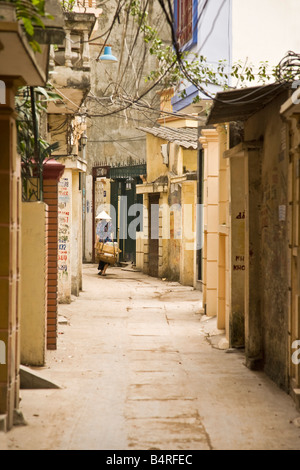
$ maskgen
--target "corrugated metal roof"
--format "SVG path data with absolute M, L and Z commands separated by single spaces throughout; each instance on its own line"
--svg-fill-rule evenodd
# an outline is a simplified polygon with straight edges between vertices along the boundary
M 153 135 L 169 142 L 173 142 L 185 148 L 190 149 L 190 148 L 194 149 L 198 148 L 198 128 L 173 128 L 161 126 L 159 127 L 138 127 L 139 131 L 140 130 Z
M 217 93 L 214 103 L 212 107 L 206 123 L 207 125 L 218 124 L 235 121 L 245 121 L 254 114 L 259 111 L 289 87 L 286 83 L 281 83 L 255 87 L 251 87 L 227 91 Z

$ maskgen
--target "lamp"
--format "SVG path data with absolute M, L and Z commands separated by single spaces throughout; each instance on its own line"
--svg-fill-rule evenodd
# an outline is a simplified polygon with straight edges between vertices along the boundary
M 131 190 L 132 188 L 132 184 L 134 183 L 134 179 L 131 177 L 130 177 L 126 179 L 126 190 Z
M 88 139 L 86 133 L 84 132 L 81 137 L 81 140 L 82 146 L 86 146 L 87 144 Z
M 100 56 L 99 60 L 106 62 L 116 62 L 119 60 L 116 57 L 111 54 L 111 47 L 109 46 L 105 46 L 104 50 L 104 54 L 101 56 Z

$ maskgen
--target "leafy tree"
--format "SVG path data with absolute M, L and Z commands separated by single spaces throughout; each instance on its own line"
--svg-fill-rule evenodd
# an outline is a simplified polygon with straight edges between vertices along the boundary
M 46 88 L 40 87 L 33 88 L 29 87 L 21 87 L 19 90 L 15 100 L 17 116 L 16 125 L 17 123 L 17 144 L 18 152 L 21 157 L 21 169 L 23 192 L 23 199 L 30 200 L 33 196 L 37 199 L 42 199 L 42 184 L 43 166 L 47 159 L 51 158 L 51 152 L 58 148 L 57 142 L 51 145 L 39 135 L 38 130 L 43 113 L 45 113 L 49 102 L 61 100 L 60 96 L 54 92 L 51 86 L 48 84 Z M 34 178 L 38 183 L 35 188 L 32 184 Z

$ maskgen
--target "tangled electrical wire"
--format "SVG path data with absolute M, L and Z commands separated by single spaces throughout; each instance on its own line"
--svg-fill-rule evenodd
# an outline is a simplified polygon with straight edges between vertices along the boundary
M 173 62 L 168 64 L 156 80 L 148 87 L 140 93 L 137 88 L 134 96 L 124 93 L 124 87 L 120 84 L 123 78 L 134 48 L 137 43 L 139 27 L 134 35 L 134 39 L 128 54 L 126 65 L 120 77 L 119 83 L 115 84 L 115 99 L 110 103 L 115 108 L 100 114 L 90 114 L 90 117 L 103 117 L 124 112 L 130 108 L 135 108 L 142 103 L 143 98 L 163 83 L 164 79 L 170 74 L 175 66 L 179 67 L 181 73 L 188 83 L 193 85 L 198 92 L 207 99 L 216 102 L 240 106 L 255 101 L 272 92 L 264 84 L 251 89 L 241 97 L 223 100 L 217 95 L 209 91 L 198 76 L 192 73 L 188 67 L 182 51 L 176 29 L 173 25 L 176 25 L 172 0 L 158 0 L 162 12 L 170 31 L 171 41 L 175 53 Z M 272 75 L 274 80 L 272 84 L 279 89 L 296 80 L 300 77 L 300 55 L 290 50 L 286 55 L 272 71 Z M 203 18 L 210 0 L 205 0 L 199 13 L 196 20 L 197 26 Z M 116 12 L 110 29 L 108 35 L 111 34 L 112 28 L 122 9 L 126 5 L 119 0 Z M 213 22 L 211 30 L 215 27 L 216 21 L 224 4 L 223 0 Z M 143 3 L 142 19 L 146 13 L 148 5 L 148 0 Z M 126 4 L 127 10 L 127 21 L 128 19 L 128 10 L 135 1 L 131 0 Z M 141 75 L 142 68 L 138 71 Z M 149 105 L 149 110 L 153 108 Z

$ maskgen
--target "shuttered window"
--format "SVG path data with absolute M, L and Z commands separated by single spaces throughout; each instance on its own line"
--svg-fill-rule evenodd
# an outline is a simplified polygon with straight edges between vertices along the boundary
M 193 38 L 193 0 L 175 0 L 177 3 L 177 26 L 176 24 L 177 36 L 178 42 L 180 47 L 184 46 L 187 43 Z

